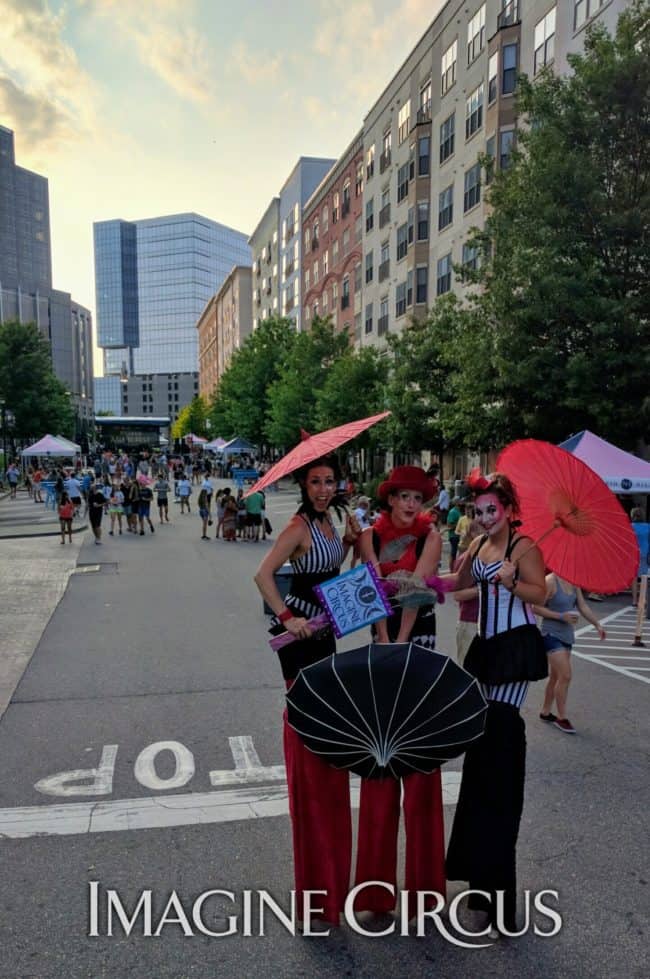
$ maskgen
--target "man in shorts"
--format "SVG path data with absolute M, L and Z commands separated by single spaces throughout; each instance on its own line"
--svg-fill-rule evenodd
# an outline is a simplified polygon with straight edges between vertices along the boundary
M 245 499 L 246 517 L 246 535 L 249 540 L 259 541 L 260 529 L 262 525 L 262 511 L 265 504 L 265 500 L 263 494 L 259 492 L 254 492 Z
M 138 515 L 140 531 L 140 535 L 144 537 L 144 521 L 147 520 L 151 533 L 154 534 L 154 528 L 150 516 L 150 508 L 153 497 L 153 492 L 149 484 L 142 482 L 139 488 L 139 494 Z
M 100 483 L 96 481 L 92 485 L 89 494 L 88 504 L 89 506 L 89 519 L 96 545 L 101 545 L 101 524 L 106 502 Z

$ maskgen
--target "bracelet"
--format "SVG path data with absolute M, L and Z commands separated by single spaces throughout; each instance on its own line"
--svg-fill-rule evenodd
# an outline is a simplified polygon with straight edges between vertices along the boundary
M 278 621 L 285 623 L 290 619 L 294 617 L 294 613 L 290 609 L 286 608 L 284 611 L 277 615 Z

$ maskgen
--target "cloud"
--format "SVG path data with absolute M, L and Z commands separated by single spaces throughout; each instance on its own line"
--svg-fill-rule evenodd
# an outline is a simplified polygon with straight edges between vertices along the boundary
M 208 101 L 214 89 L 212 67 L 208 46 L 203 35 L 186 23 L 193 17 L 192 0 L 140 0 L 136 3 L 126 3 L 122 0 L 77 0 L 78 5 L 90 16 L 110 19 L 111 29 L 117 30 L 135 46 L 141 62 L 172 90 L 190 102 L 203 103 Z
M 9 77 L 0 77 L 0 116 L 9 123 L 9 126 L 19 132 L 21 148 L 29 152 L 34 151 L 41 153 L 62 143 L 73 139 L 76 135 L 75 126 L 69 114 L 62 110 L 50 99 L 44 95 L 31 93 L 19 87 Z
M 231 69 L 240 74 L 249 85 L 253 86 L 278 80 L 282 63 L 282 59 L 279 55 L 273 56 L 268 55 L 258 50 L 252 50 L 244 41 L 238 41 L 232 47 L 230 62 Z

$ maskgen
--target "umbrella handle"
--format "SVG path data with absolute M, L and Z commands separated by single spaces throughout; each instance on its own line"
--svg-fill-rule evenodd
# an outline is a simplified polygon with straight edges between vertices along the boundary
M 269 640 L 269 644 L 275 652 L 294 642 L 298 638 L 289 632 L 285 632 L 273 637 Z M 308 624 L 313 631 L 317 632 L 330 626 L 330 620 L 326 614 L 322 613 L 308 620 Z
M 522 558 L 555 530 L 562 526 L 561 520 L 556 519 L 551 527 L 533 542 L 520 554 L 515 563 L 518 565 Z M 497 584 L 501 582 L 501 577 L 497 574 L 492 581 Z

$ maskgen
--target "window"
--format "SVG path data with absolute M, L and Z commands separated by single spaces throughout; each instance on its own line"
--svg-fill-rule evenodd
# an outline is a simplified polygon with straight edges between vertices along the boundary
M 374 174 L 375 145 L 376 144 L 372 144 L 372 146 L 368 148 L 366 155 L 366 180 L 369 180 Z
M 329 225 L 329 209 L 327 205 L 323 207 L 321 218 L 322 228 L 323 234 L 327 233 Z
M 398 262 L 406 256 L 408 247 L 408 224 L 406 223 L 397 228 L 397 251 L 396 256 Z
M 387 240 L 381 243 L 380 261 L 381 265 L 389 260 L 389 241 Z
M 368 334 L 372 332 L 373 326 L 373 303 L 371 303 L 366 305 L 365 310 L 365 333 Z
M 417 235 L 418 241 L 427 240 L 429 236 L 429 201 L 419 202 L 417 206 L 417 223 L 418 231 Z
M 428 268 L 425 266 L 421 266 L 416 269 L 416 304 L 424 304 L 427 302 L 428 288 Z
M 373 280 L 373 250 L 372 250 L 366 254 L 365 259 L 365 282 L 368 283 Z
M 380 258 L 380 263 L 378 267 L 378 281 L 382 282 L 388 277 L 390 269 L 389 240 L 385 240 L 381 245 Z
M 607 0 L 576 0 L 574 14 L 574 29 L 577 30 L 583 25 L 588 18 L 594 16 L 604 4 Z
M 355 219 L 355 243 L 361 243 L 363 236 L 363 220 L 362 215 L 359 214 Z
M 451 252 L 437 261 L 437 278 L 436 289 L 437 295 L 441 295 L 450 291 L 451 287 L 451 276 L 452 272 Z
M 489 158 L 490 162 L 486 167 L 485 183 L 489 184 L 493 177 L 496 152 L 496 135 L 491 135 L 486 142 L 486 154 Z
M 313 223 L 312 240 L 312 250 L 318 249 L 319 239 L 319 222 L 317 218 Z
M 400 107 L 398 114 L 398 144 L 401 144 L 408 136 L 410 125 L 410 98 Z
M 334 281 L 332 284 L 332 297 L 333 307 L 335 307 L 338 301 L 338 282 Z M 348 286 L 348 295 L 349 293 L 349 284 Z
M 482 82 L 470 95 L 466 101 L 466 139 L 468 139 L 481 128 L 482 124 L 483 103 L 484 91 L 484 85 Z
M 381 196 L 381 207 L 379 215 L 379 227 L 382 228 L 390 221 L 390 191 L 389 187 L 385 187 L 382 191 Z
M 343 309 L 348 308 L 350 304 L 350 281 L 348 275 L 343 280 L 342 286 L 341 307 Z
M 489 58 L 488 73 L 488 106 L 496 100 L 498 92 L 497 89 L 498 63 L 498 52 L 496 52 Z
M 381 335 L 387 332 L 388 328 L 389 315 L 388 312 L 388 297 L 383 297 L 380 301 L 379 317 L 378 324 L 378 334 Z
M 476 270 L 478 267 L 478 247 L 464 242 L 462 252 L 462 265 L 469 270 Z
M 443 54 L 441 64 L 441 94 L 444 95 L 451 87 L 455 83 L 456 77 L 456 71 L 458 43 L 456 39 Z
M 313 279 L 314 287 L 318 283 L 319 279 L 319 265 L 317 260 L 313 265 Z
M 406 303 L 406 282 L 398 284 L 396 288 L 396 295 L 395 316 L 398 318 L 406 313 L 407 304 Z
M 355 180 L 355 196 L 358 197 L 362 194 L 363 190 L 363 162 L 359 162 L 356 167 Z
M 370 198 L 366 203 L 365 214 L 365 228 L 367 232 L 371 231 L 374 225 L 374 198 Z
M 464 212 L 467 212 L 480 202 L 480 167 L 478 163 L 466 171 L 464 178 Z
M 329 309 L 329 294 L 327 289 L 324 289 L 322 296 L 322 307 L 324 316 L 327 316 Z
M 355 294 L 360 292 L 362 287 L 361 270 L 361 265 L 357 264 L 354 269 L 354 288 Z
M 305 292 L 309 291 L 310 287 L 310 271 L 308 268 L 305 270 L 304 277 L 304 284 Z
M 500 132 L 499 153 L 499 165 L 502 170 L 508 168 L 515 136 L 514 129 Z
M 382 153 L 380 159 L 380 173 L 383 173 L 390 164 L 391 160 L 391 144 L 392 140 L 391 135 L 391 130 L 389 129 L 384 134 L 382 140 Z
M 343 187 L 343 193 L 341 213 L 341 218 L 345 218 L 350 211 L 351 202 L 350 201 L 350 181 L 351 180 L 347 179 Z
M 407 197 L 409 184 L 409 164 L 407 163 L 398 168 L 397 179 L 397 202 L 399 203 Z
M 535 74 L 543 67 L 553 61 L 554 55 L 554 45 L 556 6 L 553 6 L 541 21 L 539 21 L 535 27 L 534 36 L 534 72 Z
M 338 261 L 339 249 L 339 244 L 338 240 L 335 240 L 332 245 L 332 263 L 334 267 Z
M 430 118 L 432 95 L 432 84 L 430 78 L 421 89 L 419 99 L 418 121 L 423 122 Z
M 413 271 L 411 268 L 407 273 L 407 279 L 406 300 L 407 306 L 413 306 Z
M 443 230 L 453 222 L 453 183 L 439 194 L 439 214 L 438 227 L 439 231 Z
M 304 235 L 304 245 L 305 251 L 310 251 L 310 232 L 309 228 L 305 228 Z
M 332 222 L 333 224 L 338 221 L 339 213 L 339 193 L 337 190 L 333 195 L 332 218 Z
M 382 143 L 383 152 L 390 154 L 391 149 L 392 137 L 391 130 L 389 129 L 383 134 Z
M 326 249 L 323 255 L 322 260 L 323 276 L 327 275 L 329 271 L 329 251 L 330 250 Z
M 431 141 L 429 136 L 419 137 L 418 144 L 418 176 L 425 176 L 430 174 L 430 145 Z
M 343 237 L 343 255 L 347 256 L 350 250 L 350 229 L 349 227 L 344 230 Z
M 455 113 L 453 113 L 440 125 L 440 164 L 446 161 L 454 152 L 455 126 Z
M 468 66 L 476 58 L 484 46 L 485 40 L 486 5 L 484 2 L 468 23 L 467 46 L 467 60 Z
M 517 43 L 503 46 L 502 81 L 501 89 L 503 96 L 514 92 L 516 84 L 517 62 Z

